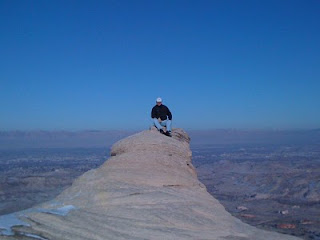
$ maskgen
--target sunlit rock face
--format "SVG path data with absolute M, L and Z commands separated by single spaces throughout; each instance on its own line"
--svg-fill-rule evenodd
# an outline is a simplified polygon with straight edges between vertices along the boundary
M 233 240 L 298 239 L 291 236 L 260 230 L 244 223 L 230 215 L 218 201 L 209 194 L 203 184 L 198 181 L 195 170 L 191 163 L 191 154 L 188 135 L 182 129 L 174 129 L 172 138 L 165 136 L 154 130 L 147 130 L 128 137 L 118 142 L 112 147 L 110 159 L 103 164 L 100 168 L 86 172 L 54 200 L 28 210 L 0 218 L 0 223 L 10 219 L 13 223 L 9 226 L 5 226 L 0 239 L 36 239 L 69 240 L 144 239 L 184 239 L 210 239 Z

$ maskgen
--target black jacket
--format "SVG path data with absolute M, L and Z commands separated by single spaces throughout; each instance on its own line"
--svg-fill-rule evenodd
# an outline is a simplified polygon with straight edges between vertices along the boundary
M 161 118 L 161 120 L 166 120 L 168 116 L 169 121 L 170 120 L 172 120 L 172 115 L 169 109 L 169 108 L 162 104 L 163 105 L 157 106 L 159 105 L 155 105 L 152 109 L 151 116 L 151 118 Z

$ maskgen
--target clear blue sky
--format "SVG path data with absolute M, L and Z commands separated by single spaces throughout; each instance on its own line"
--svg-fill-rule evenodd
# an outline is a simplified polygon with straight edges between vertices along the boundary
M 124 1 L 44 1 L 0 0 L 0 130 L 62 129 L 67 130 L 92 129 L 135 129 L 146 128 L 150 122 L 150 113 L 156 98 L 160 96 L 172 111 L 174 127 L 181 127 L 189 129 L 242 128 L 320 128 L 320 1 L 271 0 L 181 1 L 132 0 Z

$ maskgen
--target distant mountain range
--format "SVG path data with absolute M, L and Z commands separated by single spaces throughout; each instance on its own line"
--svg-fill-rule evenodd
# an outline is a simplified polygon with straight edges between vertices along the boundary
M 115 142 L 125 137 L 134 133 L 136 131 L 126 131 L 116 130 L 108 131 L 88 130 L 83 131 L 78 131 L 74 132 L 70 131 L 0 131 L 0 149 L 13 148 L 42 148 L 46 147 L 51 148 L 55 148 L 90 147 L 102 147 L 111 146 Z
M 111 130 L 107 131 L 97 130 L 71 131 L 39 131 L 0 131 L 0 149 L 25 148 L 58 148 L 87 147 L 105 147 L 110 146 L 117 141 L 138 131 L 120 130 Z M 219 129 L 215 130 L 192 130 L 188 131 L 191 138 L 191 145 L 208 144 L 235 144 L 239 143 L 276 144 L 280 144 L 311 143 L 320 144 L 320 129 L 304 130 L 248 130 L 226 129 Z
M 228 130 L 224 130 L 190 131 L 188 132 L 191 138 L 191 144 L 234 144 L 245 143 L 270 144 L 301 144 L 305 143 L 310 144 L 320 144 L 320 129 L 306 130 L 237 130 L 232 129 Z

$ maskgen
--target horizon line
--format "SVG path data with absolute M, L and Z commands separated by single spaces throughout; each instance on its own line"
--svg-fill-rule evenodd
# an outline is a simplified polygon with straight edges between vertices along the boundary
M 4 129 L 0 129 L 0 132 L 113 132 L 111 131 L 120 132 L 132 132 L 148 130 L 150 128 L 134 128 L 122 129 L 118 128 L 112 129 L 96 129 L 85 128 L 81 129 L 24 129 L 26 130 L 20 129 L 12 129 L 8 130 Z M 230 127 L 228 128 L 197 128 L 199 129 L 193 128 L 182 128 L 183 130 L 188 131 L 200 131 L 198 132 L 207 131 L 320 131 L 320 127 L 318 128 L 279 128 L 273 127 L 265 128 L 240 128 Z

